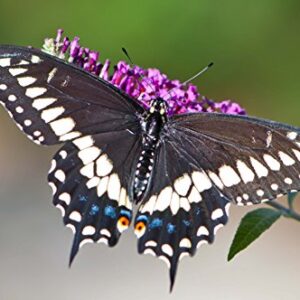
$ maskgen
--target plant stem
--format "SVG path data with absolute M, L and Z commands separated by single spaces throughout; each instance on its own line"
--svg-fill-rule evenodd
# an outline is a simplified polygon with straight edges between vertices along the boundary
M 292 209 L 286 207 L 276 201 L 271 201 L 267 203 L 267 204 L 280 211 L 284 217 L 291 218 L 296 220 L 300 222 L 300 214 L 296 212 Z

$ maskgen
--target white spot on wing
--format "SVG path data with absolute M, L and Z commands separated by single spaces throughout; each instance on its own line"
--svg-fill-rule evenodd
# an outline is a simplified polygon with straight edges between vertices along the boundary
M 24 110 L 21 106 L 17 106 L 15 110 L 16 110 L 16 112 L 20 114 L 24 112 Z
M 250 161 L 256 173 L 259 178 L 264 177 L 266 177 L 268 174 L 268 169 L 263 165 L 256 159 L 252 157 L 250 157 Z
M 154 196 L 151 196 L 149 200 L 142 206 L 140 212 L 141 210 L 141 214 L 142 213 L 148 212 L 151 215 L 153 212 L 155 205 L 157 197 L 158 196 L 152 195 Z
M 58 198 L 59 200 L 63 201 L 68 205 L 69 205 L 71 201 L 71 197 L 69 193 L 63 192 L 65 193 L 60 194 Z
M 221 208 L 217 208 L 219 209 L 216 209 L 212 212 L 211 217 L 212 220 L 215 220 L 222 217 L 223 216 L 223 212 Z
M 11 58 L 1 58 L 0 61 L 0 65 L 1 67 L 5 67 L 10 66 L 11 62 Z
M 37 79 L 33 77 L 27 76 L 29 77 L 25 77 L 17 78 L 17 80 L 20 86 L 25 87 L 30 85 L 34 83 L 34 81 L 35 83 Z
M 27 72 L 28 69 L 24 68 L 10 68 L 9 71 L 12 76 L 16 76 L 24 73 Z
M 80 213 L 78 211 L 74 211 L 69 215 L 69 219 L 74 220 L 72 221 L 80 222 L 82 218 Z
M 67 157 L 67 152 L 65 150 L 61 150 L 59 153 L 59 154 L 63 160 L 64 159 Z
M 56 101 L 58 100 L 55 98 L 51 98 L 51 97 L 49 98 L 38 98 L 33 101 L 32 105 L 35 109 L 40 110 L 41 110 L 47 107 Z
M 31 60 L 32 63 L 39 63 L 43 60 L 39 59 L 41 58 L 35 55 L 32 55 Z
M 147 255 L 156 256 L 155 252 L 151 249 L 149 248 L 148 248 L 144 250 L 143 254 Z
M 109 179 L 108 188 L 108 196 L 110 199 L 117 200 L 119 199 L 120 192 L 121 186 L 120 181 L 118 175 L 114 173 L 115 174 L 110 175 Z
M 14 102 L 18 99 L 17 98 L 16 96 L 12 94 L 13 95 L 9 95 L 8 98 L 9 101 Z
M 295 162 L 295 160 L 287 154 L 281 151 L 279 151 L 278 154 L 280 158 L 284 165 L 289 166 L 293 165 Z
M 64 141 L 71 140 L 78 137 L 82 135 L 81 132 L 77 131 L 73 131 L 71 132 L 70 132 L 59 137 L 60 142 L 61 141 Z
M 52 190 L 52 194 L 54 195 L 56 193 L 57 189 L 54 183 L 52 182 L 50 182 L 48 183 L 50 187 Z
M 261 197 L 264 195 L 264 191 L 260 189 L 259 188 L 256 192 L 257 195 Z
M 90 179 L 94 176 L 94 162 L 91 162 L 80 169 L 80 173 L 84 176 Z
M 57 72 L 57 68 L 53 68 L 49 73 L 48 75 L 47 82 L 47 83 L 51 83 L 50 82 L 53 78 L 54 77 L 56 72 Z
M 243 182 L 246 184 L 246 183 L 254 181 L 255 175 L 253 172 L 243 161 L 239 160 L 237 162 L 237 166 L 238 170 Z
M 95 227 L 88 225 L 89 226 L 85 226 L 82 231 L 82 234 L 85 235 L 93 235 L 96 231 Z
M 60 136 L 65 134 L 69 132 L 75 127 L 75 123 L 73 119 L 69 117 L 65 118 L 63 118 L 49 123 L 53 131 L 54 131 L 56 135 Z
M 188 197 L 189 202 L 192 203 L 197 203 L 201 201 L 202 199 L 202 198 L 200 194 L 196 188 L 195 187 L 194 185 Z
M 173 248 L 168 244 L 163 244 L 161 247 L 162 252 L 163 252 L 169 256 L 171 257 L 173 254 Z
M 279 186 L 277 184 L 273 183 L 272 185 L 271 183 L 271 189 L 275 191 L 278 190 Z
M 208 175 L 209 175 L 210 178 L 213 182 L 219 189 L 223 189 L 224 187 L 224 186 L 220 178 L 213 172 L 209 171 Z
M 158 196 L 154 209 L 159 211 L 163 211 L 169 207 L 171 201 L 173 189 L 169 186 L 167 186 L 162 190 Z
M 64 113 L 65 109 L 61 106 L 62 107 L 56 107 L 44 110 L 41 114 L 41 118 L 47 123 L 48 123 L 54 120 L 59 116 Z
M 100 234 L 105 236 L 109 238 L 110 236 L 111 238 L 111 234 L 110 231 L 105 228 L 104 228 L 100 230 Z
M 105 176 L 109 175 L 113 168 L 113 164 L 112 163 L 106 154 L 103 154 L 97 159 L 96 164 L 96 171 L 99 177 L 100 176 Z
M 181 197 L 180 200 L 180 208 L 182 208 L 186 211 L 188 212 L 189 211 L 191 207 L 190 208 L 190 204 L 187 198 L 183 197 Z
M 3 84 L 0 84 L 0 90 L 4 90 L 3 91 L 7 89 L 7 85 Z
M 100 197 L 107 191 L 107 187 L 109 178 L 108 176 L 105 177 L 100 179 L 100 182 L 98 186 L 97 187 L 97 193 L 98 197 Z
M 32 121 L 28 119 L 24 120 L 24 125 L 28 127 L 28 126 L 32 125 Z
M 179 247 L 184 248 L 190 248 L 192 247 L 192 243 L 191 243 L 190 239 L 186 238 L 185 238 L 181 239 L 181 240 L 179 244 Z
M 174 216 L 178 211 L 180 207 L 180 199 L 177 193 L 175 192 L 173 192 L 171 201 L 170 206 L 171 211 Z
M 287 176 L 284 180 L 285 183 L 289 185 L 291 185 L 293 181 L 292 180 L 292 179 L 288 177 Z
M 200 193 L 211 188 L 212 186 L 211 180 L 208 177 L 204 172 L 194 171 L 192 174 L 192 179 L 197 189 Z
M 182 196 L 186 196 L 191 184 L 191 180 L 188 174 L 183 174 L 183 176 L 176 179 L 174 183 L 174 187 L 177 193 Z
M 88 189 L 90 189 L 94 187 L 98 186 L 99 182 L 100 182 L 100 178 L 98 177 L 95 177 L 91 178 L 91 179 L 87 181 L 86 185 Z
M 288 132 L 286 136 L 287 136 L 287 138 L 291 140 L 295 140 L 297 136 L 297 132 Z
M 157 246 L 157 242 L 153 240 L 150 240 L 145 243 L 145 247 L 156 247 Z
M 292 149 L 292 150 L 299 161 L 300 161 L 300 152 L 298 150 L 294 149 Z
M 89 163 L 94 161 L 100 154 L 101 152 L 99 148 L 95 146 L 91 146 L 93 147 L 86 148 L 78 152 L 78 156 L 85 165 L 89 164 Z
M 54 174 L 55 178 L 59 180 L 60 182 L 64 182 L 66 178 L 65 173 L 61 170 L 57 170 Z
M 236 173 L 232 167 L 225 165 L 223 165 L 223 166 L 219 168 L 219 176 L 226 187 L 230 187 L 238 184 L 241 180 L 237 173 Z
M 30 87 L 32 88 L 27 88 L 25 94 L 27 96 L 31 98 L 35 98 L 40 96 L 44 94 L 47 90 L 46 88 L 40 87 Z
M 281 166 L 279 162 L 275 158 L 268 154 L 264 154 L 263 158 L 264 158 L 265 161 L 271 170 L 275 171 L 279 171 Z
M 50 173 L 54 171 L 56 167 L 56 160 L 52 159 L 51 162 L 51 166 L 48 173 Z
M 73 141 L 73 145 L 74 143 L 80 150 L 84 150 L 83 149 L 91 147 L 94 143 L 94 141 L 92 137 L 90 136 L 84 136 L 86 137 L 82 137 L 77 139 Z
M 197 232 L 197 236 L 199 236 L 203 235 L 208 236 L 209 234 L 209 233 L 208 229 L 204 226 L 200 226 Z

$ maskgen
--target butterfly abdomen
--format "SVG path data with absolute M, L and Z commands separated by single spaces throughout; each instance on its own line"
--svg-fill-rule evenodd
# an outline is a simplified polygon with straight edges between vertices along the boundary
M 142 199 L 145 192 L 150 181 L 154 160 L 154 155 L 156 146 L 156 142 L 152 142 L 154 143 L 146 143 L 143 147 L 137 164 L 136 169 L 133 187 L 133 192 L 134 200 L 137 204 Z

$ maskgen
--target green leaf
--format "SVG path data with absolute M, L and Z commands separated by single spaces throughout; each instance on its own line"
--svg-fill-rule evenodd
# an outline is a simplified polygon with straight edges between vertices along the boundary
M 297 192 L 290 192 L 292 193 L 288 193 L 288 202 L 289 208 L 293 208 L 293 203 L 297 195 Z
M 267 208 L 261 208 L 256 210 L 252 211 L 245 215 L 241 221 L 236 233 L 233 241 L 231 245 L 227 259 L 229 261 L 238 253 L 250 245 L 254 241 L 264 232 L 281 216 L 281 212 L 279 211 Z

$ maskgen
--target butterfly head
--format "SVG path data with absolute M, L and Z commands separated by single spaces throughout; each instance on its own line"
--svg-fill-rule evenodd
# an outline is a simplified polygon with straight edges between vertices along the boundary
M 160 115 L 165 117 L 167 115 L 168 107 L 166 101 L 161 98 L 157 98 L 153 100 L 152 100 L 150 104 L 150 108 L 149 110 L 150 114 L 160 114 Z

